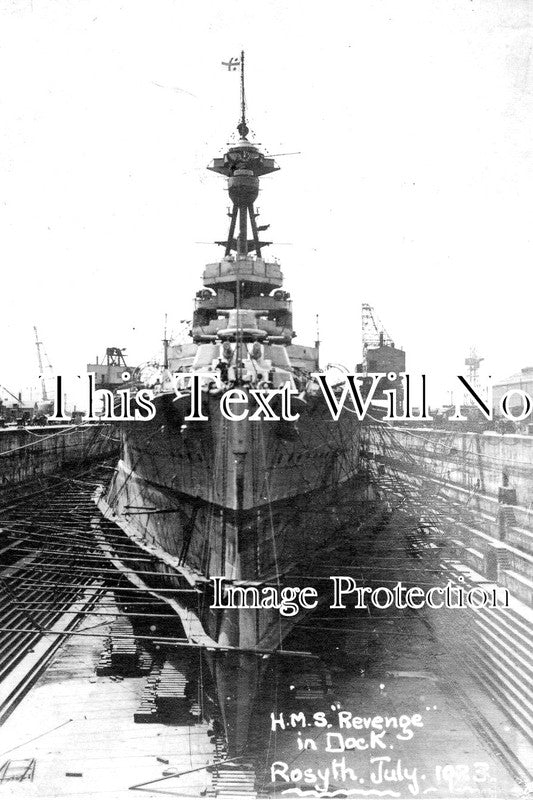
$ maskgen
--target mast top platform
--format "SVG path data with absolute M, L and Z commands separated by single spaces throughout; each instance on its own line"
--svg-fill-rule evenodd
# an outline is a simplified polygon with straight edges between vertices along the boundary
M 241 51 L 240 66 L 240 82 L 241 86 L 240 95 L 240 121 L 236 127 L 240 138 L 237 143 L 229 145 L 226 154 L 221 158 L 215 158 L 208 169 L 229 178 L 234 174 L 236 170 L 245 169 L 256 178 L 269 174 L 279 169 L 273 158 L 269 158 L 260 151 L 257 145 L 249 141 L 248 136 L 250 132 L 246 118 L 246 105 L 244 71 L 244 51 Z

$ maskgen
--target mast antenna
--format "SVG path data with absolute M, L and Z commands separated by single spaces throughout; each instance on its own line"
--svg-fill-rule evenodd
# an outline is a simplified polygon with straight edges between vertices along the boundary
M 246 108 L 245 89 L 244 68 L 245 58 L 244 49 L 241 52 L 240 66 L 241 78 L 241 119 L 237 128 L 238 131 L 242 139 L 246 139 L 248 135 L 249 131 L 246 121 Z

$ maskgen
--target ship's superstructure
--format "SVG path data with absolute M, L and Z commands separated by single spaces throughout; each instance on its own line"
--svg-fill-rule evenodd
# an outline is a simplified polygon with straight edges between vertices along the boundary
M 293 344 L 292 308 L 279 265 L 265 261 L 255 207 L 260 177 L 278 169 L 273 161 L 248 139 L 243 87 L 238 142 L 209 168 L 226 178 L 232 207 L 229 228 L 222 259 L 205 267 L 202 288 L 197 294 L 189 344 L 168 345 L 160 374 L 154 381 L 156 417 L 148 422 L 123 423 L 122 453 L 112 481 L 99 507 L 151 555 L 158 570 L 167 574 L 169 585 L 188 592 L 176 595 L 185 634 L 206 650 L 231 753 L 241 752 L 245 746 L 251 709 L 266 655 L 278 651 L 295 618 L 280 616 L 278 609 L 212 609 L 213 576 L 223 576 L 229 586 L 251 587 L 295 585 L 326 540 L 350 517 L 354 522 L 360 428 L 356 415 L 345 412 L 334 421 L 312 375 L 318 368 L 317 348 Z M 286 386 L 292 390 L 292 410 L 298 421 L 250 419 L 258 404 L 252 389 L 279 389 Z M 203 388 L 202 421 L 191 421 L 191 381 L 194 374 L 200 374 Z M 221 413 L 220 397 L 229 387 L 242 389 L 242 400 L 231 405 L 235 416 L 243 409 L 242 419 L 229 419 Z

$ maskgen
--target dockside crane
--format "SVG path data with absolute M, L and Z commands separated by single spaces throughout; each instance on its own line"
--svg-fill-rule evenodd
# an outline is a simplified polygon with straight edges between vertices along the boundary
M 405 352 L 400 348 L 395 347 L 394 342 L 372 306 L 367 303 L 362 303 L 362 362 L 357 365 L 356 371 L 366 376 L 370 373 L 387 373 L 387 378 L 382 379 L 379 390 L 374 394 L 374 399 L 385 402 L 385 389 L 395 389 L 398 400 L 398 414 L 403 406 L 403 387 L 400 376 L 405 370 Z M 369 389 L 372 380 L 368 377 L 363 379 L 363 387 L 365 391 Z
M 0 390 L 2 390 L 12 397 L 17 403 L 21 403 L 21 398 L 20 393 L 18 396 L 9 390 L 6 386 L 2 385 L 0 385 Z
M 390 347 L 394 348 L 394 342 L 382 323 L 373 307 L 366 303 L 362 303 L 361 317 L 362 327 L 363 363 L 367 367 L 367 359 L 368 351 L 381 347 Z
M 48 397 L 48 393 L 46 388 L 45 369 L 49 370 L 50 375 L 53 369 L 43 344 L 39 339 L 37 328 L 34 325 L 35 340 L 39 370 L 39 376 L 41 381 L 42 401 L 43 406 L 51 403 L 51 399 Z M 47 363 L 45 368 L 43 364 L 43 352 Z
M 479 392 L 480 386 L 480 367 L 481 363 L 484 359 L 484 357 L 480 357 L 477 352 L 475 347 L 471 347 L 468 357 L 465 360 L 465 364 L 468 368 L 468 380 L 470 385 Z M 473 401 L 471 397 L 469 401 Z

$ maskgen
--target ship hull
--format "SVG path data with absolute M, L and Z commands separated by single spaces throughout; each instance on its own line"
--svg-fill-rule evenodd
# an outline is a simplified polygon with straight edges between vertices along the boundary
M 284 572 L 302 550 L 302 544 L 313 549 L 327 533 L 337 497 L 358 475 L 360 425 L 355 415 L 347 413 L 335 422 L 322 398 L 312 398 L 302 406 L 297 422 L 230 421 L 221 414 L 219 396 L 208 395 L 204 409 L 207 421 L 189 423 L 190 400 L 167 394 L 156 399 L 157 413 L 151 422 L 126 425 L 122 431 L 122 457 L 108 492 L 108 502 L 116 514 L 124 518 L 146 542 L 155 544 L 177 558 L 193 572 L 205 576 L 219 575 L 234 580 L 261 580 L 275 572 Z
M 265 661 L 262 655 L 276 651 L 301 615 L 283 617 L 277 609 L 251 608 L 212 608 L 213 592 L 211 577 L 220 576 L 241 587 L 268 585 L 307 586 L 306 573 L 323 546 L 341 526 L 357 525 L 364 496 L 358 471 L 360 425 L 351 413 L 334 422 L 320 397 L 301 405 L 298 423 L 231 421 L 221 415 L 218 396 L 208 395 L 203 409 L 208 421 L 187 423 L 190 400 L 176 401 L 169 395 L 157 398 L 157 415 L 150 423 L 125 426 L 122 433 L 122 455 L 106 497 L 106 505 L 129 536 L 151 552 L 158 568 L 172 587 L 199 586 L 199 595 L 184 594 L 184 602 L 196 604 L 194 610 L 208 635 L 222 649 L 208 656 L 231 753 L 244 751 L 253 703 Z

